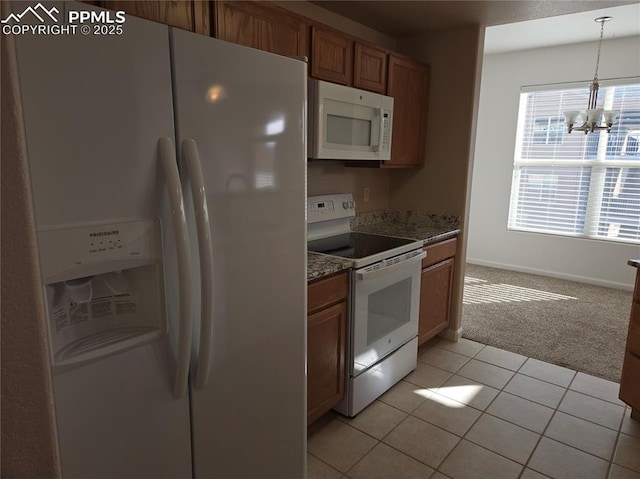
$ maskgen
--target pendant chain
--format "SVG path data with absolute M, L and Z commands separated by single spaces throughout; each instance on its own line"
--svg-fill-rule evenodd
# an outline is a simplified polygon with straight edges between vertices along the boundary
M 598 46 L 596 65 L 595 73 L 594 78 L 594 82 L 597 82 L 598 78 L 598 73 L 600 57 L 601 47 L 602 42 L 603 38 L 604 24 L 606 20 L 604 18 L 600 20 L 601 27 L 600 30 L 600 36 Z

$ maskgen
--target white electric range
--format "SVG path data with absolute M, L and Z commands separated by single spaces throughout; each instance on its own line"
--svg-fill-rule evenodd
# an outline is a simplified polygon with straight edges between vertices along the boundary
M 350 222 L 355 215 L 355 203 L 351 194 L 308 197 L 307 215 L 308 251 L 351 259 L 354 265 L 351 272 L 350 317 L 348 332 L 348 375 L 345 398 L 335 409 L 352 418 L 415 368 L 417 363 L 417 344 L 421 265 L 422 260 L 427 254 L 421 250 L 423 241 L 351 231 Z

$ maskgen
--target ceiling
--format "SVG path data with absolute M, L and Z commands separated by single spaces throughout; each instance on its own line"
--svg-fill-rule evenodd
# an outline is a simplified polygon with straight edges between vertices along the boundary
M 492 39 L 490 33 L 491 29 L 487 29 L 487 53 L 542 46 L 556 44 L 598 40 L 599 26 L 592 21 L 598 15 L 591 13 L 555 19 L 549 24 L 540 19 L 597 10 L 610 13 L 600 13 L 613 16 L 614 20 L 605 26 L 605 37 L 640 35 L 640 2 L 636 0 L 521 0 L 473 1 L 439 0 L 433 1 L 379 0 L 347 1 L 317 0 L 312 3 L 393 37 L 405 37 L 433 31 L 477 24 L 488 26 L 504 26 L 501 33 Z M 539 22 L 523 32 L 519 27 L 506 25 L 533 20 Z M 623 10 L 613 13 L 621 5 L 627 5 L 629 10 Z

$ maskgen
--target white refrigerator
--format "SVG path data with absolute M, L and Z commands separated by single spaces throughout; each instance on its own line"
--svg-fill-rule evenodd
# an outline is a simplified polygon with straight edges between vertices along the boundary
M 26 140 L 51 356 L 55 406 L 63 478 L 131 478 L 259 478 L 298 479 L 306 476 L 306 239 L 305 234 L 306 136 L 306 63 L 277 56 L 128 16 L 121 35 L 19 35 L 16 45 Z M 84 4 L 59 4 L 60 8 L 88 9 Z

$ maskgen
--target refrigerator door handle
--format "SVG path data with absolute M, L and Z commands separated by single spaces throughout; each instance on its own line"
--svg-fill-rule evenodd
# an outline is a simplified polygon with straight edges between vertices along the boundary
M 201 310 L 200 333 L 199 354 L 194 385 L 196 389 L 201 389 L 207 384 L 211 362 L 213 325 L 213 257 L 211 233 L 206 194 L 197 145 L 195 140 L 187 139 L 182 142 L 183 159 L 191 189 L 195 213 L 198 242 L 201 285 Z
M 192 327 L 191 308 L 191 259 L 184 203 L 182 189 L 172 140 L 168 138 L 159 138 L 158 144 L 159 155 L 167 185 L 173 227 L 175 235 L 179 282 L 179 307 L 178 336 L 176 358 L 176 373 L 174 387 L 174 395 L 176 399 L 180 398 L 186 393 L 187 387 L 191 348 Z

